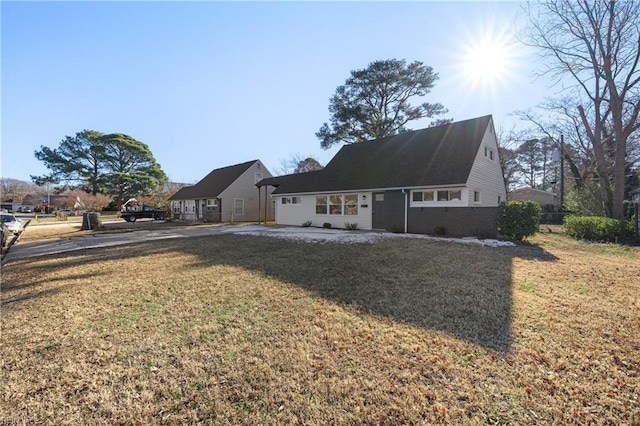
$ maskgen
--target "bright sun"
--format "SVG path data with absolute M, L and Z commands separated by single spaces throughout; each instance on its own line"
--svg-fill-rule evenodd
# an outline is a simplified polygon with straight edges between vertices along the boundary
M 505 35 L 487 35 L 469 42 L 463 51 L 460 56 L 460 63 L 461 71 L 466 81 L 474 86 L 479 86 L 485 89 L 493 90 L 498 86 L 502 85 L 508 80 L 514 77 L 514 75 L 517 59 L 517 53 L 512 42 L 511 44 Z

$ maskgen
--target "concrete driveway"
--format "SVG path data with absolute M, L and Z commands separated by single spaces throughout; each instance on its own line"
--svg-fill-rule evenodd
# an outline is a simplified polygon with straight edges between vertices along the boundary
M 225 225 L 206 227 L 183 227 L 159 230 L 146 230 L 109 234 L 97 234 L 80 236 L 68 238 L 51 239 L 15 244 L 3 258 L 2 265 L 10 261 L 65 252 L 128 244 L 140 243 L 165 239 L 195 237 L 229 233 L 256 236 L 265 236 L 290 240 L 321 243 L 374 243 L 380 239 L 397 238 L 415 238 L 494 247 L 503 246 L 515 246 L 510 242 L 490 239 L 464 238 L 445 238 L 414 234 L 398 234 L 386 232 L 368 231 L 349 231 L 336 229 L 313 228 L 278 226 L 246 225 Z

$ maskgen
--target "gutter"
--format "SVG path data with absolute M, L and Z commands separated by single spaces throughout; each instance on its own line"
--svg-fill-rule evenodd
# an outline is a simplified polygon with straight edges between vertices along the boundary
M 408 196 L 407 189 L 402 189 L 402 191 L 404 195 L 404 233 L 408 233 Z

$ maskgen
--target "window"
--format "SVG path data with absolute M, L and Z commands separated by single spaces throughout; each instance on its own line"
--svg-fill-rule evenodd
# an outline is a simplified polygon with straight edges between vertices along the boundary
M 412 201 L 414 202 L 433 201 L 434 199 L 434 195 L 433 191 L 413 191 L 412 196 Z
M 329 214 L 334 215 L 342 215 L 343 207 L 342 203 L 343 201 L 343 196 L 341 195 L 333 195 L 329 196 Z
M 281 202 L 281 204 L 285 205 L 286 204 L 301 204 L 302 202 L 302 198 L 297 196 L 293 196 L 295 197 L 282 197 Z
M 236 198 L 235 200 L 234 198 L 234 215 L 244 215 L 244 199 L 240 198 Z
M 328 206 L 327 197 L 325 196 L 317 196 L 316 199 L 316 214 L 327 214 L 328 212 Z
M 328 214 L 333 215 L 358 215 L 358 194 L 336 194 L 338 195 L 322 196 L 316 196 L 316 214 L 320 214 L 324 215 Z
M 384 200 L 384 193 L 376 193 L 375 196 L 375 201 L 378 202 L 383 202 Z
M 348 194 L 344 196 L 345 200 L 345 215 L 358 215 L 358 195 L 356 194 Z
M 437 200 L 440 201 L 460 201 L 461 199 L 461 191 L 459 190 L 441 190 L 437 191 Z
M 261 173 L 255 173 L 254 176 L 254 184 L 256 184 L 263 179 L 263 174 Z
M 494 160 L 494 151 L 491 149 L 485 146 L 484 149 L 484 153 L 485 157 L 487 157 L 492 160 Z
M 217 199 L 207 199 L 207 207 L 216 207 L 217 205 Z
M 477 203 L 481 202 L 480 201 L 480 192 L 478 191 L 474 191 L 474 199 L 473 201 Z

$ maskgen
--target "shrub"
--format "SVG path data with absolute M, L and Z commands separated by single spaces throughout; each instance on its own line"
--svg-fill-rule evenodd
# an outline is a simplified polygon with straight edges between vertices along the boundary
M 357 230 L 358 228 L 358 223 L 353 223 L 345 222 L 345 229 L 348 230 Z
M 498 229 L 499 233 L 513 240 L 520 241 L 527 237 L 535 234 L 538 229 L 541 216 L 541 207 L 537 202 L 531 201 L 508 201 L 500 204 L 498 211 Z
M 312 225 L 312 221 L 308 220 L 302 223 L 302 227 L 310 227 Z
M 331 223 L 326 222 L 324 223 L 323 224 L 323 228 L 330 228 L 332 227 Z
M 599 216 L 576 216 L 572 215 L 565 218 L 564 223 L 566 233 L 574 238 L 592 241 L 612 242 L 631 237 L 634 231 L 632 222 L 628 221 Z

